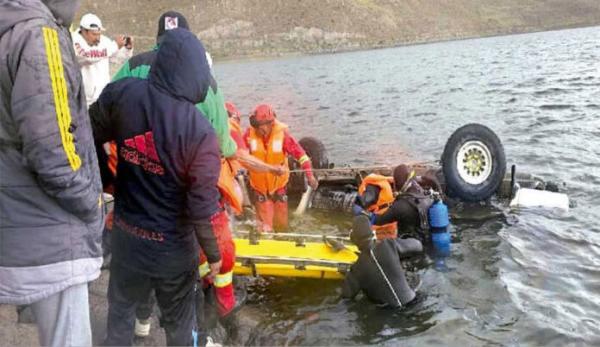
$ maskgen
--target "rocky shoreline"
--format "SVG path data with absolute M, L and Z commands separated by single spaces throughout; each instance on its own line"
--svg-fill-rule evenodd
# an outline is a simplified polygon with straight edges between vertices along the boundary
M 205 1 L 183 0 L 168 3 L 156 0 L 84 0 L 75 23 L 82 13 L 94 12 L 101 17 L 109 35 L 126 34 L 135 37 L 137 51 L 143 51 L 154 45 L 157 19 L 163 11 L 178 10 L 187 17 L 191 28 L 203 41 L 213 56 L 218 59 L 236 59 L 290 55 L 329 53 L 433 42 L 600 25 L 600 2 L 593 0 L 572 0 L 568 2 L 560 0 L 506 0 L 499 2 L 492 0 L 452 0 L 441 2 L 424 2 L 409 0 L 306 0 L 299 2 L 280 0 L 215 0 Z

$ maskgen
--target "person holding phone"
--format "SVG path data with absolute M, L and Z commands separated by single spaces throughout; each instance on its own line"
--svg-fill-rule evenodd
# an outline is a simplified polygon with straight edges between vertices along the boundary
M 110 72 L 110 63 L 121 64 L 132 56 L 133 52 L 133 41 L 131 37 L 119 35 L 113 40 L 101 33 L 105 30 L 99 17 L 91 13 L 87 13 L 81 17 L 79 30 L 72 34 L 73 43 L 78 63 L 81 67 L 81 71 L 84 85 L 87 105 L 88 107 L 95 101 L 96 101 L 104 88 L 111 81 Z

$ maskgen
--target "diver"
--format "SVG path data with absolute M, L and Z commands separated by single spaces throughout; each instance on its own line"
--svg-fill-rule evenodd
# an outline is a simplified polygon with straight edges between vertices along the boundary
M 343 282 L 342 293 L 343 298 L 352 299 L 362 290 L 369 299 L 379 304 L 396 308 L 404 306 L 409 303 L 415 298 L 418 285 L 412 288 L 407 281 L 401 260 L 421 253 L 423 249 L 421 242 L 415 238 L 397 239 L 388 238 L 377 240 L 366 215 L 359 215 L 354 218 L 352 230 L 350 237 L 352 242 L 361 250 L 357 261 L 352 265 Z
M 417 176 L 414 170 L 410 170 L 407 165 L 402 164 L 393 169 L 393 177 L 372 174 L 365 177 L 358 191 L 357 201 L 353 207 L 354 215 L 364 214 L 368 216 L 379 239 L 407 235 L 417 236 L 424 241 L 430 228 L 429 223 L 429 210 L 436 203 L 442 201 L 444 196 L 440 184 L 433 174 L 428 174 L 421 176 Z
M 406 165 L 398 165 L 393 172 L 393 184 L 398 190 L 395 194 L 395 198 L 390 202 L 388 188 L 384 183 L 374 186 L 382 191 L 378 193 L 369 182 L 375 181 L 365 179 L 362 185 L 366 185 L 363 195 L 357 196 L 357 202 L 353 208 L 355 215 L 363 214 L 368 217 L 379 239 L 396 235 L 400 238 L 407 237 L 416 237 L 424 243 L 432 245 L 432 255 L 436 271 L 448 271 L 445 260 L 450 254 L 451 238 L 448 229 L 449 225 L 448 208 L 443 202 L 444 196 L 440 185 L 434 175 L 428 174 L 421 176 L 416 176 L 414 170 L 410 170 Z M 378 207 L 383 202 L 387 204 L 384 208 L 372 208 L 373 204 L 369 205 L 366 212 L 359 204 L 373 202 L 376 198 Z M 380 227 L 386 228 L 390 226 L 397 228 L 397 234 L 382 234 Z

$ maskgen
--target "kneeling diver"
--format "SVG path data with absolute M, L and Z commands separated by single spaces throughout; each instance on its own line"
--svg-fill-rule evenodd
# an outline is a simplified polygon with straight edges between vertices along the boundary
M 350 240 L 359 247 L 360 253 L 358 259 L 346 275 L 342 289 L 342 297 L 352 299 L 362 290 L 369 299 L 377 303 L 393 307 L 401 307 L 412 301 L 416 295 L 414 289 L 410 287 L 407 281 L 401 260 L 422 252 L 423 248 L 419 240 L 410 238 L 406 239 L 388 239 L 376 240 L 368 218 L 364 215 L 355 216 Z

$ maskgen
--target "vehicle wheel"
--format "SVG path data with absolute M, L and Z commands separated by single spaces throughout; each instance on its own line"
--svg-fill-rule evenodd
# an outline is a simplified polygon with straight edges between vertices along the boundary
M 313 137 L 305 137 L 300 139 L 299 143 L 303 148 L 311 159 L 312 167 L 318 169 L 329 168 L 329 162 L 327 154 L 325 147 L 321 141 Z
M 442 157 L 442 167 L 447 187 L 447 194 L 452 197 L 456 197 L 469 202 L 475 202 L 488 199 L 495 193 L 505 176 L 506 166 L 505 154 L 501 142 L 495 133 L 487 127 L 480 124 L 473 123 L 464 126 L 456 130 L 450 137 L 446 143 Z

